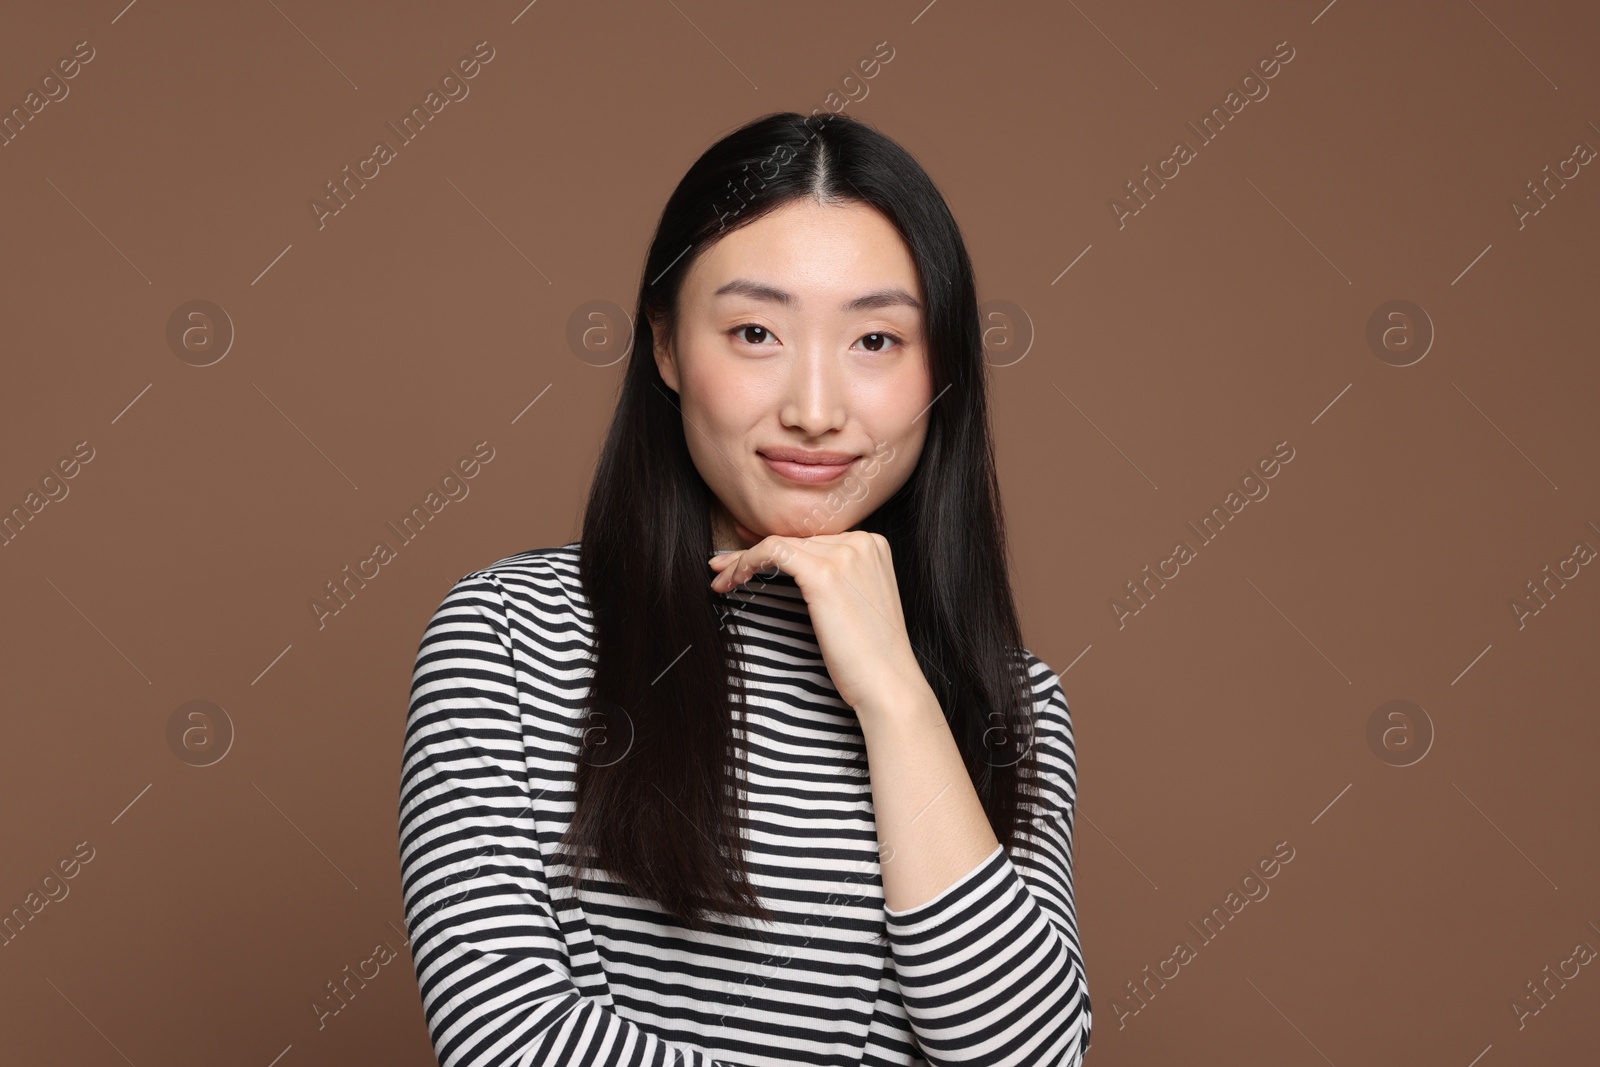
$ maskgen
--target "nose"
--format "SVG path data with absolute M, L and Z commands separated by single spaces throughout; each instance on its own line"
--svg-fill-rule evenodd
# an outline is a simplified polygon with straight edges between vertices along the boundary
M 841 360 L 822 346 L 812 344 L 804 347 L 791 366 L 780 411 L 780 419 L 785 426 L 796 429 L 808 437 L 819 437 L 831 430 L 841 429 L 847 420 L 846 399 L 848 391 Z

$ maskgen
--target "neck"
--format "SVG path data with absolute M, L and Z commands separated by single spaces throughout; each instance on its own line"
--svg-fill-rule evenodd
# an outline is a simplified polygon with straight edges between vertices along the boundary
M 728 513 L 720 501 L 714 501 L 711 509 L 712 543 L 713 551 L 745 549 L 755 542 L 745 540 L 738 535 L 735 529 L 735 521 Z

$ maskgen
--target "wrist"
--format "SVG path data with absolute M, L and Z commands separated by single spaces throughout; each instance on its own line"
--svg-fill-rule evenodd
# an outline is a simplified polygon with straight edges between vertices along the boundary
M 855 709 L 864 732 L 879 732 L 920 727 L 948 727 L 943 710 L 934 691 L 920 673 L 915 680 L 897 687 L 889 696 L 863 703 Z

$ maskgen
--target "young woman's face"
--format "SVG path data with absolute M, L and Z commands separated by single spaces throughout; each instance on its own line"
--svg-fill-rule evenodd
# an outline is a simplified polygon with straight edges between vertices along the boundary
M 865 204 L 823 205 L 804 197 L 728 234 L 706 249 L 690 267 L 681 290 L 674 337 L 658 337 L 655 356 L 662 378 L 678 395 L 688 452 L 716 499 L 712 514 L 715 548 L 747 547 L 768 533 L 800 537 L 848 531 L 878 508 L 910 477 L 923 446 L 932 398 L 922 293 L 910 253 L 899 234 L 881 214 Z M 784 449 L 833 462 L 825 465 L 775 462 Z

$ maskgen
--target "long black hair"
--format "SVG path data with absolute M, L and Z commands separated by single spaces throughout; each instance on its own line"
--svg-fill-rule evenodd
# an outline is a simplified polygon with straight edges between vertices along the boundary
M 601 867 L 692 929 L 708 929 L 708 912 L 769 919 L 743 863 L 743 824 L 734 769 L 748 756 L 733 727 L 734 701 L 744 699 L 706 562 L 712 551 L 711 492 L 691 460 L 676 394 L 666 385 L 652 356 L 658 333 L 670 337 L 683 278 L 695 258 L 716 240 L 797 198 L 870 204 L 893 225 L 908 246 L 923 288 L 933 395 L 922 452 L 908 481 L 858 526 L 889 540 L 911 644 L 948 720 L 996 838 L 1010 848 L 1023 795 L 1032 795 L 1032 706 L 1012 592 L 987 409 L 983 353 L 973 273 L 957 224 L 930 178 L 908 152 L 871 126 L 840 114 L 774 113 L 754 120 L 715 142 L 688 169 L 664 207 L 641 274 L 632 351 L 587 501 L 581 533 L 580 574 L 595 630 L 596 661 L 586 709 L 591 725 L 577 766 L 576 813 L 562 843 L 580 885 L 587 865 Z

